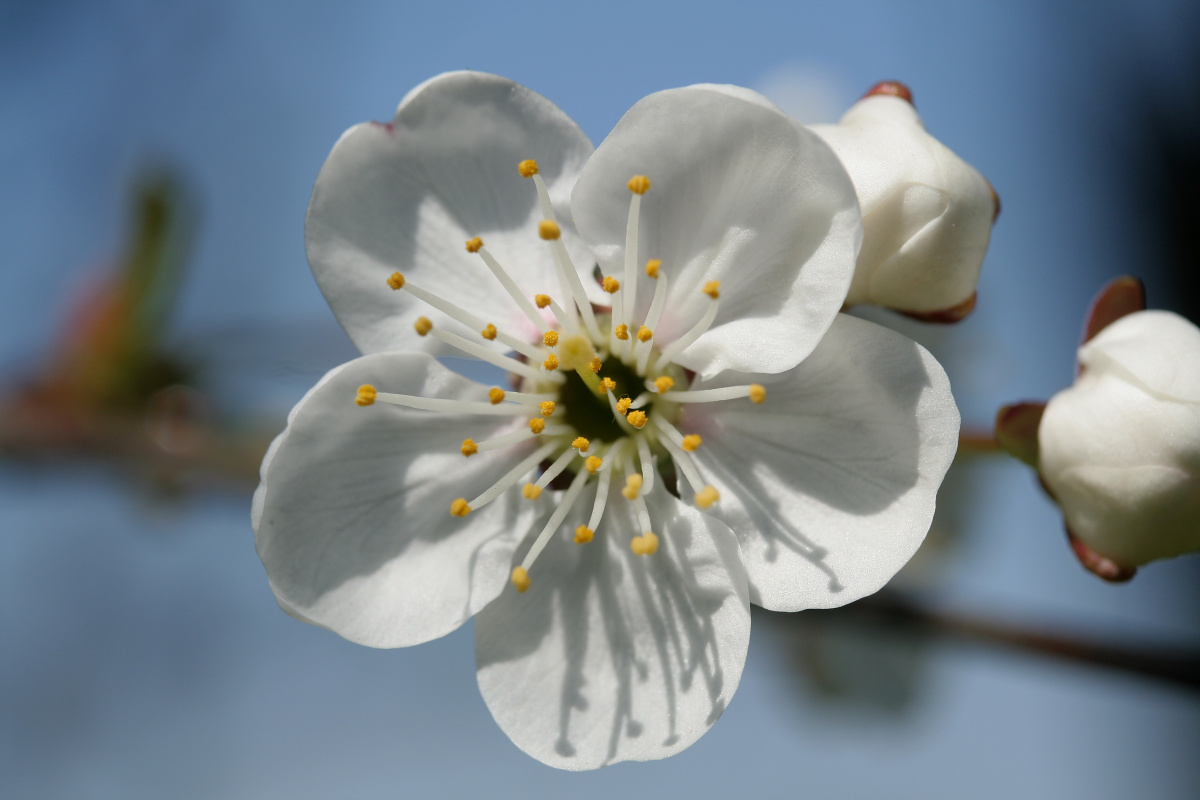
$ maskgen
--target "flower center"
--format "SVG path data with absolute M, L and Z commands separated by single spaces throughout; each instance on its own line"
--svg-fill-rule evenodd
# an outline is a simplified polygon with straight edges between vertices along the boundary
M 518 422 L 512 431 L 482 442 L 466 437 L 459 448 L 464 457 L 537 439 L 539 445 L 475 499 L 456 498 L 448 509 L 453 516 L 466 516 L 524 482 L 522 495 L 533 502 L 560 477 L 570 476 L 556 507 L 511 578 L 520 593 L 531 585 L 530 568 L 579 499 L 588 481 L 598 482 L 588 523 L 575 527 L 574 541 L 581 545 L 591 542 L 602 521 L 614 479 L 621 486 L 620 494 L 632 507 L 642 533 L 629 540 L 634 554 L 653 555 L 659 545 L 643 495 L 653 491 L 664 470 L 683 476 L 697 506 L 708 509 L 719 499 L 717 490 L 705 482 L 691 455 L 703 443 L 700 435 L 677 430 L 681 404 L 746 399 L 762 404 L 766 390 L 758 384 L 699 390 L 688 389 L 689 373 L 673 360 L 712 326 L 719 304 L 719 284 L 711 280 L 700 289 L 710 300 L 698 323 L 677 339 L 660 345 L 654 334 L 667 300 L 668 278 L 657 258 L 646 261 L 643 270 L 656 286 L 646 317 L 636 320 L 640 203 L 652 184 L 646 176 L 636 175 L 627 184 L 631 194 L 623 275 L 603 277 L 601 286 L 613 298 L 610 312 L 595 312 L 569 255 L 536 162 L 528 160 L 517 165 L 521 175 L 535 182 L 543 216 L 537 233 L 554 252 L 561 303 L 549 294 L 527 295 L 478 237 L 466 242 L 466 251 L 477 254 L 521 311 L 543 333 L 540 341 L 528 342 L 393 273 L 386 282 L 394 291 L 406 291 L 454 322 L 478 333 L 463 337 L 423 315 L 415 322 L 415 330 L 510 372 L 519 391 L 491 388 L 486 403 L 383 393 L 370 384 L 360 387 L 355 403 L 362 407 L 381 402 L 419 409 L 464 414 L 509 416 Z M 497 350 L 497 343 L 518 358 Z

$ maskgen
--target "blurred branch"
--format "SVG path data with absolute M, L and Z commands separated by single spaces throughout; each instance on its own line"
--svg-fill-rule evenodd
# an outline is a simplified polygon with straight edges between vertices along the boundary
M 809 613 L 835 617 L 850 624 L 883 624 L 889 629 L 902 629 L 913 635 L 930 635 L 952 640 L 975 642 L 1003 649 L 1024 651 L 1049 656 L 1076 663 L 1113 669 L 1141 677 L 1163 681 L 1192 690 L 1200 690 L 1200 649 L 1111 641 L 1062 634 L 1058 632 L 934 609 L 927 602 L 890 590 L 883 591 L 839 609 Z M 803 623 L 804 615 L 774 615 Z
M 986 453 L 993 453 L 1001 451 L 999 447 L 993 432 L 989 429 L 977 429 L 964 426 L 960 432 L 959 452 Z

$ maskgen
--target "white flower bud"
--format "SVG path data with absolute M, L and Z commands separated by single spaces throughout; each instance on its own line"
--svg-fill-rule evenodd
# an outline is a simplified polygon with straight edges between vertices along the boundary
M 1200 329 L 1178 315 L 1163 311 L 1141 311 L 1118 319 L 1080 348 L 1078 356 L 1082 371 L 1074 385 L 1054 396 L 1046 408 L 1038 430 L 1041 477 L 1061 505 L 1068 530 L 1097 553 L 1126 568 L 1200 549 Z
M 837 125 L 810 126 L 835 151 L 852 179 L 863 214 L 864 238 L 847 304 L 868 303 L 952 322 L 970 311 L 998 202 L 984 177 L 928 133 L 912 104 L 901 96 L 870 94 L 850 108 Z M 884 86 L 907 90 L 899 84 L 880 84 Z

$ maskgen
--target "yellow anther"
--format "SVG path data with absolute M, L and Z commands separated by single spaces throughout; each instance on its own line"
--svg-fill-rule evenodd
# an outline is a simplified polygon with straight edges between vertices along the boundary
M 543 337 L 543 342 L 546 347 L 554 347 L 558 344 L 559 338 L 559 332 L 552 330 L 544 332 Z
M 693 452 L 701 446 L 702 442 L 702 437 L 697 434 L 688 434 L 683 437 L 682 448 L 688 452 Z
M 364 384 L 358 388 L 355 403 L 359 406 L 369 406 L 375 403 L 376 396 L 376 390 L 374 386 L 368 384 Z
M 697 507 L 704 509 L 709 508 L 719 500 L 719 494 L 715 487 L 709 485 L 704 487 L 701 491 L 695 494 L 694 500 Z
M 574 439 L 571 446 L 581 453 L 586 453 L 590 446 L 590 442 L 586 437 L 579 436 Z
M 561 235 L 561 230 L 558 224 L 552 220 L 543 220 L 539 223 L 538 230 L 539 236 L 544 240 L 550 241 L 559 239 Z
M 626 476 L 626 486 L 622 488 L 621 492 L 626 499 L 631 501 L 637 499 L 643 484 L 643 480 L 640 474 L 635 473 Z
M 603 462 L 601 458 L 596 456 L 589 456 L 585 462 L 585 466 L 590 474 L 594 474 L 602 465 Z
M 556 409 L 556 405 L 554 401 L 543 401 L 539 403 L 540 413 L 545 417 L 549 417 L 553 415 Z
M 478 451 L 478 447 L 474 440 L 470 438 L 467 438 L 463 440 L 460 450 L 464 456 L 468 457 L 477 453 Z
M 545 420 L 539 417 L 529 419 L 528 424 L 531 431 L 535 434 L 541 434 L 545 428 Z
M 664 375 L 655 379 L 653 383 L 657 392 L 661 394 L 670 390 L 675 384 L 674 380 L 668 376 Z
M 404 276 L 398 270 L 390 275 L 387 280 L 387 285 L 394 290 L 398 290 L 402 289 L 406 282 Z
M 646 532 L 645 535 L 633 537 L 630 542 L 631 548 L 635 555 L 652 555 L 656 553 L 658 548 L 658 537 L 652 532 Z
M 638 340 L 642 342 L 648 342 L 653 336 L 653 332 L 645 326 L 640 326 L 637 335 Z
M 646 262 L 645 269 L 645 274 L 652 279 L 657 279 L 659 273 L 659 269 L 662 263 L 660 259 L 651 259 Z
M 623 341 L 628 340 L 629 337 L 628 326 L 624 324 L 619 324 L 614 331 L 616 338 Z
M 504 401 L 506 395 L 505 391 L 498 387 L 494 387 L 489 390 L 488 395 L 491 404 L 496 405 Z
M 719 291 L 720 281 L 710 281 L 705 283 L 702 289 L 702 292 L 708 295 L 715 300 L 719 298 Z
M 651 184 L 649 178 L 644 175 L 635 175 L 628 181 L 627 186 L 630 191 L 636 194 L 643 195 L 650 189 Z
M 628 397 L 624 397 L 619 399 L 616 404 L 618 412 L 623 415 L 626 415 L 632 402 L 632 399 Z
M 580 525 L 575 530 L 574 541 L 578 544 L 582 545 L 591 542 L 594 537 L 594 532 L 589 528 L 584 525 Z
M 750 385 L 748 394 L 750 399 L 753 403 L 760 404 L 764 402 L 766 395 L 766 391 L 765 387 L 759 384 Z
M 549 306 L 551 302 L 551 296 L 544 294 L 537 294 L 534 298 L 536 304 L 539 309 L 543 309 Z
M 466 250 L 471 253 L 476 253 L 483 247 L 483 240 L 479 237 L 475 237 L 466 241 L 465 246 Z
M 525 178 L 530 178 L 539 172 L 539 168 L 537 162 L 532 159 L 527 159 L 521 161 L 518 165 L 518 169 L 521 176 Z
M 464 517 L 470 513 L 471 509 L 465 498 L 458 498 L 452 502 L 450 509 L 451 516 Z
M 618 280 L 611 276 L 605 276 L 602 282 L 602 287 L 604 291 L 611 294 L 616 292 L 620 289 L 620 284 Z
M 597 392 L 602 395 L 606 394 L 611 391 L 615 391 L 617 387 L 616 381 L 608 377 L 602 378 L 598 387 L 597 388 Z
M 523 495 L 526 499 L 535 500 L 539 498 L 542 492 L 542 488 L 532 483 L 526 483 L 523 488 Z
M 573 370 L 588 364 L 595 356 L 595 351 L 590 340 L 585 336 L 576 334 L 561 338 L 557 347 L 557 354 L 561 365 L 564 369 Z
M 638 409 L 627 413 L 627 420 L 634 428 L 641 429 L 647 424 L 647 418 L 646 413 Z
M 543 368 L 548 371 L 553 371 L 558 368 L 559 364 L 556 354 L 550 353 L 543 363 Z
M 591 372 L 595 373 L 599 373 L 602 367 L 602 360 L 598 357 L 593 357 L 588 365 Z
M 422 316 L 414 322 L 414 328 L 420 336 L 425 336 L 433 329 L 433 322 L 426 317 Z
M 496 326 L 490 323 L 480 332 L 482 337 L 488 340 L 495 340 L 498 332 Z
M 531 580 L 526 569 L 520 566 L 516 566 L 512 571 L 511 576 L 511 580 L 518 593 L 524 593 L 531 585 Z

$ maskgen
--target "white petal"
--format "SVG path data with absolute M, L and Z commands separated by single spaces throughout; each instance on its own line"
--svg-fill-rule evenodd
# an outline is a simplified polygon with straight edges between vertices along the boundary
M 549 100 L 505 78 L 476 72 L 445 73 L 417 87 L 404 98 L 391 124 L 365 123 L 348 130 L 336 144 L 317 178 L 306 219 L 306 244 L 313 273 L 339 321 L 363 353 L 431 345 L 434 341 L 418 338 L 411 327 L 417 315 L 427 315 L 437 324 L 442 316 L 405 293 L 389 290 L 385 280 L 394 271 L 514 334 L 531 339 L 538 334 L 477 256 L 466 252 L 464 242 L 477 235 L 529 296 L 540 292 L 558 293 L 551 247 L 537 236 L 537 225 L 542 216 L 534 183 L 518 174 L 517 164 L 523 159 L 537 159 L 564 232 L 563 237 L 579 267 L 590 274 L 594 261 L 572 230 L 568 201 L 570 189 L 593 147 L 582 130 Z
M 1079 361 L 1086 369 L 1115 370 L 1147 391 L 1160 397 L 1189 402 L 1200 402 L 1200 328 L 1173 312 L 1151 310 L 1133 313 L 1119 319 L 1105 328 L 1079 350 Z
M 299 404 L 265 460 L 253 511 L 257 548 L 280 605 L 301 619 L 324 626 L 355 642 L 380 647 L 406 646 L 437 638 L 458 627 L 500 592 L 507 580 L 513 548 L 532 523 L 533 509 L 507 495 L 462 519 L 450 516 L 448 507 L 458 496 L 470 499 L 493 483 L 528 449 L 516 448 L 464 458 L 459 451 L 462 439 L 491 436 L 514 424 L 508 418 L 463 416 L 411 410 L 380 403 L 364 408 L 353 403 L 358 386 L 368 382 L 383 391 L 479 401 L 487 396 L 483 387 L 454 374 L 425 354 L 377 354 L 357 359 L 327 374 Z
M 907 311 L 927 312 L 953 308 L 973 294 L 990 237 L 995 204 L 988 183 L 976 170 L 927 133 L 912 104 L 899 98 L 878 95 L 865 98 L 851 108 L 837 125 L 817 125 L 810 128 L 833 147 L 854 182 L 863 214 L 864 240 L 847 303 L 873 303 Z
M 652 188 L 642 199 L 638 264 L 657 257 L 671 280 L 670 293 L 655 339 L 664 345 L 684 334 L 701 316 L 709 299 L 699 291 L 705 281 L 720 280 L 721 306 L 715 325 L 676 360 L 707 377 L 726 369 L 775 373 L 790 368 L 813 349 L 843 302 L 861 239 L 861 223 L 852 185 L 834 154 L 824 143 L 747 89 L 699 86 L 656 93 L 640 101 L 628 112 L 588 162 L 571 198 L 580 232 L 593 247 L 605 272 L 619 274 L 624 258 L 626 221 L 631 196 L 625 184 L 635 173 L 649 176 Z M 644 316 L 653 294 L 653 282 L 639 271 L 638 314 Z
M 742 400 L 685 406 L 679 429 L 701 434 L 704 443 L 694 454 L 704 474 L 721 493 L 715 511 L 738 535 L 750 580 L 752 601 L 771 609 L 785 611 L 839 606 L 876 591 L 911 557 L 928 531 L 934 510 L 936 492 L 957 448 L 959 417 L 945 373 L 935 359 L 915 342 L 875 324 L 840 314 L 818 348 L 793 371 L 760 379 L 768 391 L 761 406 Z
M 629 506 L 615 490 L 604 520 L 591 543 L 581 546 L 562 535 L 551 541 L 531 570 L 532 587 L 522 595 L 510 589 L 480 613 L 475 625 L 479 685 L 484 698 L 501 728 L 523 751 L 552 766 L 577 771 L 625 760 L 652 760 L 675 754 L 696 741 L 719 717 L 738 686 L 748 646 L 750 622 L 746 580 L 733 535 L 720 521 L 701 515 L 661 490 L 647 498 L 660 545 L 654 556 L 634 556 L 628 542 L 638 531 Z
M 1175 401 L 1149 392 L 1116 371 L 1089 367 L 1074 386 L 1055 395 L 1047 406 L 1039 428 L 1040 473 L 1062 507 L 1068 528 L 1098 553 L 1130 568 L 1200 548 L 1200 403 Z M 1155 357 L 1144 349 L 1145 360 L 1152 363 Z

